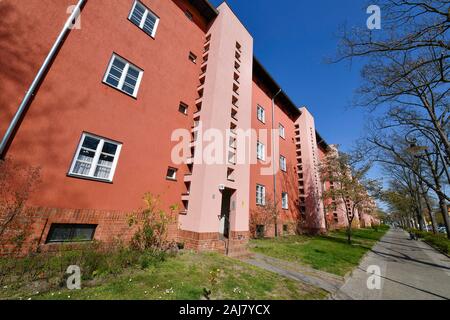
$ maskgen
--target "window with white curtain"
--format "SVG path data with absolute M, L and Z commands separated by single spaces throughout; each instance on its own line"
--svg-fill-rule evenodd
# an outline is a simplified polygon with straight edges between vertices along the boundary
M 256 187 L 256 204 L 259 205 L 265 205 L 265 192 L 266 194 L 265 186 L 257 184 Z
M 149 35 L 154 38 L 156 34 L 157 28 L 159 24 L 159 17 L 150 10 L 139 1 L 135 1 L 131 11 L 128 18 L 131 22 L 141 29 Z
M 284 156 L 280 156 L 280 167 L 282 171 L 286 172 L 287 170 L 286 158 Z
M 284 126 L 280 123 L 279 126 L 279 134 L 281 138 L 285 139 L 285 130 Z
M 68 175 L 84 177 L 112 182 L 114 174 L 121 148 L 121 144 L 107 139 L 98 137 L 87 133 L 83 133 L 81 140 L 71 166 L 69 173 Z
M 287 211 L 288 207 L 288 193 L 284 192 L 282 194 L 282 209 L 286 209 Z
M 263 123 L 265 123 L 265 112 L 264 108 L 259 105 L 257 107 L 257 116 L 258 120 L 262 122 Z
M 107 84 L 131 96 L 136 97 L 138 92 L 139 86 L 143 75 L 143 71 L 137 67 L 126 60 L 120 57 L 115 54 L 113 54 L 103 81 Z
M 258 141 L 257 144 L 257 159 L 264 161 L 265 161 L 265 145 Z

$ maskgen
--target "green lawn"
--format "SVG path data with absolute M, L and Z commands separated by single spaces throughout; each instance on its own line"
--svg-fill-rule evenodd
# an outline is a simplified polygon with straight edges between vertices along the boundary
M 377 230 L 371 229 L 359 229 L 353 231 L 352 241 L 352 245 L 347 244 L 346 234 L 345 230 L 334 231 L 324 236 L 292 236 L 275 239 L 252 240 L 251 244 L 251 251 L 281 259 L 306 265 L 316 269 L 343 276 L 357 266 L 365 253 L 385 234 L 388 229 L 387 227 L 381 227 Z
M 161 299 L 165 300 L 178 299 L 202 299 L 204 288 L 212 290 L 211 299 L 288 299 L 292 300 L 303 299 L 322 299 L 326 297 L 326 292 L 320 289 L 285 278 L 278 275 L 217 254 L 205 254 L 183 253 L 143 270 L 137 268 L 129 269 L 119 275 L 82 283 L 82 290 L 69 291 L 65 289 L 55 289 L 42 293 L 33 292 L 30 288 L 18 290 L 0 289 L 0 299 L 10 298 L 17 299 L 119 299 Z M 217 274 L 217 283 L 212 285 L 210 279 L 213 274 Z

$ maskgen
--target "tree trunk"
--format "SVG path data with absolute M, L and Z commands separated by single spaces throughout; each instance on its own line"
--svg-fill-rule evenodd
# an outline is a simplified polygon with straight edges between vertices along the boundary
M 351 244 L 351 234 L 352 232 L 351 223 L 350 223 L 347 229 L 347 240 L 348 244 Z
M 424 200 L 431 220 L 432 228 L 433 233 L 436 234 L 437 230 L 437 225 L 436 218 L 433 211 L 432 207 L 429 201 L 428 195 L 425 194 L 424 196 Z
M 448 209 L 446 202 L 446 200 L 441 197 L 439 199 L 439 204 L 441 213 L 443 216 L 444 221 L 447 233 L 447 238 L 450 239 L 450 227 Z

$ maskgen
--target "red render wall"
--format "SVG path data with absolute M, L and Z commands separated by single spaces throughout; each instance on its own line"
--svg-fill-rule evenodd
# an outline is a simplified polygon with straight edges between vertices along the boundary
M 299 199 L 296 160 L 295 139 L 295 123 L 283 109 L 276 105 L 275 114 L 275 122 L 274 126 L 277 130 L 280 122 L 285 127 L 286 139 L 283 139 L 277 134 L 276 138 L 279 139 L 279 143 L 280 155 L 286 156 L 287 164 L 287 174 L 280 170 L 277 174 L 277 191 L 276 200 L 279 201 L 280 220 L 278 226 L 279 234 L 282 234 L 283 224 L 289 224 L 289 232 L 295 232 L 299 221 L 298 200 Z M 260 140 L 266 145 L 266 160 L 272 155 L 270 131 L 272 127 L 271 107 L 271 98 L 267 95 L 262 87 L 254 81 L 253 86 L 252 119 L 252 127 L 259 134 L 258 130 L 267 128 L 268 132 L 267 141 Z M 274 199 L 273 194 L 273 175 L 261 175 L 261 169 L 269 165 L 266 161 L 266 165 L 259 160 L 251 166 L 250 201 L 251 214 L 259 209 L 256 203 L 256 185 L 259 184 L 266 186 L 266 199 Z M 281 192 L 288 192 L 289 204 L 289 210 L 283 210 L 281 207 Z M 264 124 L 257 119 L 257 106 L 258 104 L 265 109 L 266 120 Z M 266 236 L 274 236 L 274 226 L 270 225 L 266 227 Z M 253 139 L 255 145 L 252 146 L 252 152 L 256 153 L 256 141 L 259 139 Z M 275 160 L 279 167 L 279 156 L 276 155 Z
M 200 67 L 187 60 L 190 50 L 201 57 L 205 35 L 204 30 L 188 19 L 174 2 L 165 0 L 144 0 L 143 2 L 161 18 L 155 40 L 127 20 L 133 1 L 90 0 L 83 9 L 81 19 L 82 29 L 72 31 L 60 51 L 29 109 L 6 155 L 25 165 L 41 167 L 42 182 L 30 200 L 30 206 L 52 208 L 100 210 L 128 212 L 141 206 L 143 193 L 148 192 L 161 195 L 162 206 L 166 210 L 170 204 L 181 203 L 181 195 L 186 189 L 182 178 L 187 170 L 184 166 L 179 167 L 178 182 L 170 182 L 165 179 L 167 167 L 171 165 L 171 132 L 178 128 L 190 128 Z M 21 2 L 8 0 L 1 3 L 2 9 L 6 6 L 10 16 L 15 17 L 2 31 L 14 37 L 15 50 L 20 53 L 31 50 L 31 54 L 20 57 L 35 67 L 14 80 L 18 83 L 9 86 L 6 94 L 2 89 L 0 101 L 14 101 L 6 106 L 10 112 L 18 106 L 25 90 L 30 83 L 38 67 L 61 28 L 66 18 L 66 6 L 51 0 Z M 112 184 L 71 178 L 66 176 L 83 130 L 124 143 Z M 117 53 L 144 70 L 144 74 L 136 100 L 102 83 L 103 77 L 113 52 Z M 178 112 L 179 101 L 183 101 L 191 106 L 188 117 Z M 0 83 L 10 82 L 13 75 L 2 68 L 0 72 Z M 34 30 L 30 34 L 16 31 L 28 28 L 32 21 Z M 7 125 L 7 118 L 2 116 L 1 121 L 2 132 Z M 2 63 L 9 53 L 2 50 L 0 56 Z M 27 20 L 29 8 L 33 11 L 33 21 Z M 50 220 L 56 222 L 63 215 L 59 213 Z
M 25 1 L 3 0 L 0 4 L 0 15 L 2 20 L 0 27 L 1 40 L 0 45 L 0 79 L 1 83 L 0 100 L 0 133 L 3 137 L 9 123 L 33 79 L 58 35 L 68 16 L 66 12 L 68 5 L 76 4 L 77 0 L 63 0 L 59 1 L 45 0 L 29 0 Z

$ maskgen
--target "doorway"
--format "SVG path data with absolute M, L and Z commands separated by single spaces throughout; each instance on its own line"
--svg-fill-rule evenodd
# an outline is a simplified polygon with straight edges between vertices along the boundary
M 228 239 L 230 235 L 230 213 L 232 210 L 232 196 L 235 191 L 235 190 L 227 188 L 225 188 L 222 192 L 222 202 L 221 206 L 220 223 L 220 228 L 219 232 L 222 237 L 226 239 Z

